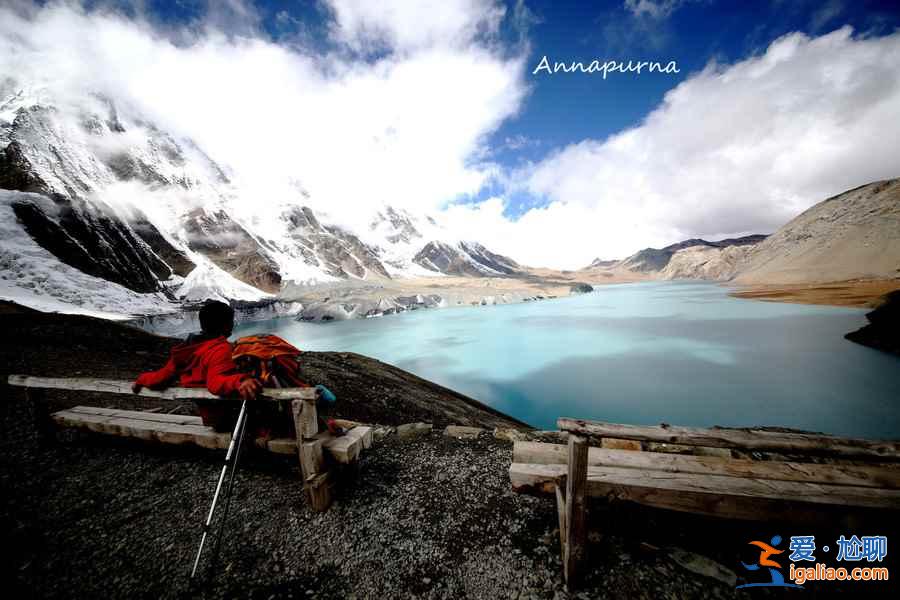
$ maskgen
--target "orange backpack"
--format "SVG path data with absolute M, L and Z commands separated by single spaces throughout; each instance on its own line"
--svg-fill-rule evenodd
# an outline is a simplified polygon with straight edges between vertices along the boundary
M 299 378 L 299 358 L 301 351 L 278 336 L 267 334 L 243 337 L 237 340 L 233 347 L 232 357 L 240 371 L 252 374 L 262 382 L 265 387 L 310 387 Z

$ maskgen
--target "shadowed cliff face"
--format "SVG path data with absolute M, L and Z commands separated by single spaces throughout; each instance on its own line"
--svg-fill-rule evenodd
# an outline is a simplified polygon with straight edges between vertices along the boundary
M 900 290 L 889 293 L 886 297 L 884 302 L 874 310 L 867 314 L 868 324 L 856 331 L 848 333 L 845 338 L 854 342 L 900 356 Z
M 90 167 L 101 169 L 98 164 L 77 165 L 77 158 L 62 150 L 64 143 L 53 124 L 54 110 L 41 107 L 33 107 L 27 110 L 21 110 L 6 134 L 11 141 L 0 153 L 0 188 L 41 194 L 49 198 L 45 203 L 21 202 L 13 205 L 16 216 L 33 239 L 63 262 L 88 274 L 117 283 L 138 292 L 152 292 L 161 290 L 160 281 L 170 278 L 173 274 L 186 275 L 194 266 L 184 253 L 172 246 L 142 214 L 135 215 L 134 223 L 130 224 L 108 206 L 96 201 L 88 202 L 85 196 L 92 191 Z M 91 127 L 101 127 L 96 121 L 87 121 Z M 54 178 L 48 182 L 47 174 Z
M 273 293 L 279 291 L 281 284 L 281 277 L 276 263 L 251 235 L 222 210 L 210 215 L 199 208 L 186 215 L 184 224 L 189 248 L 206 256 L 215 264 L 238 279 L 264 291 Z
M 335 226 L 325 226 L 320 223 L 311 209 L 305 206 L 291 208 L 282 216 L 287 224 L 290 237 L 297 244 L 285 250 L 289 253 L 299 254 L 306 264 L 320 268 L 328 274 L 341 279 L 350 277 L 363 278 L 372 275 L 379 277 L 390 278 L 375 249 L 368 246 L 349 230 Z
M 160 289 L 159 281 L 170 278 L 174 270 L 159 257 L 148 244 L 113 214 L 101 212 L 95 208 L 87 209 L 82 201 L 61 198 L 55 203 L 56 213 L 49 216 L 38 204 L 25 202 L 13 204 L 14 212 L 29 234 L 42 246 L 58 257 L 62 262 L 89 274 L 118 283 L 138 292 L 152 292 Z M 156 230 L 147 224 L 146 233 L 155 237 L 160 253 L 177 259 L 176 263 L 183 273 L 191 263 L 184 256 L 165 242 Z

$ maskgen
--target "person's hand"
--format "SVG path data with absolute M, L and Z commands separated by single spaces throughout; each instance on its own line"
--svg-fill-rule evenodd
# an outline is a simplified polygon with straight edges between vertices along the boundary
M 134 383 L 131 388 L 133 393 L 135 394 L 139 394 L 143 388 L 142 384 Z
M 247 400 L 251 400 L 255 399 L 262 389 L 262 384 L 256 379 L 252 378 L 244 379 L 239 386 L 238 391 L 242 399 Z

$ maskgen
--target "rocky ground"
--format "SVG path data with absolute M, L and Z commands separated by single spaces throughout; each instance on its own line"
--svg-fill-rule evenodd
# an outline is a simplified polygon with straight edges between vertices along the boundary
M 555 502 L 511 493 L 506 471 L 511 461 L 511 442 L 493 437 L 491 425 L 517 425 L 469 400 L 377 362 L 347 354 L 308 355 L 308 375 L 324 381 L 337 392 L 347 416 L 390 424 L 429 419 L 436 429 L 416 436 L 399 436 L 393 428 L 364 454 L 357 468 L 343 472 L 335 504 L 326 513 L 313 513 L 302 499 L 295 460 L 248 453 L 242 467 L 217 563 L 205 562 L 203 581 L 191 584 L 187 578 L 223 453 L 184 448 L 165 448 L 110 438 L 46 430 L 46 411 L 76 402 L 137 407 L 157 400 L 58 394 L 43 400 L 3 386 L 0 407 L 0 531 L 9 557 L 0 564 L 6 597 L 398 598 L 698 598 L 743 596 L 731 580 L 742 559 L 748 562 L 747 541 L 796 532 L 796 523 L 747 524 L 603 503 L 592 504 L 588 572 L 583 585 L 570 595 L 561 582 Z M 38 314 L 5 305 L 0 310 L 0 326 L 7 334 L 0 350 L 3 380 L 12 371 L 73 376 L 129 377 L 162 359 L 172 341 L 110 323 L 85 318 Z M 461 416 L 486 430 L 474 440 L 459 440 L 445 436 L 439 426 Z M 815 592 L 897 593 L 891 584 L 828 584 Z M 837 537 L 837 525 L 820 522 L 815 533 Z M 774 597 L 772 590 L 752 590 L 755 596 Z M 401 403 L 404 396 L 428 402 Z

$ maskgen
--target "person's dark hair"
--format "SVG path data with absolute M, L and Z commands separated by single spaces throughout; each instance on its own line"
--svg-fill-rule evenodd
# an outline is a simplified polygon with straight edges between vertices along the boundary
M 228 304 L 218 301 L 209 300 L 201 308 L 199 312 L 199 319 L 202 331 L 206 335 L 218 336 L 231 334 L 234 326 L 234 311 Z

